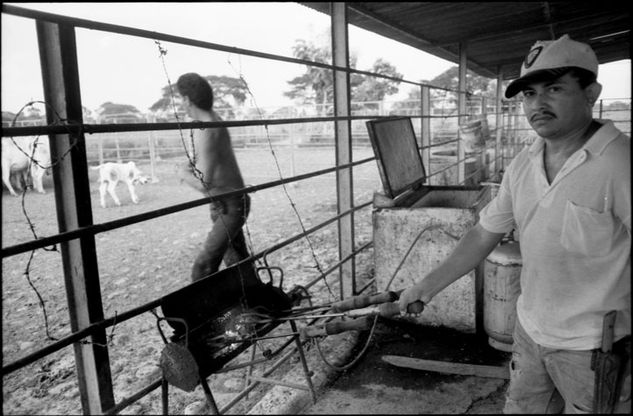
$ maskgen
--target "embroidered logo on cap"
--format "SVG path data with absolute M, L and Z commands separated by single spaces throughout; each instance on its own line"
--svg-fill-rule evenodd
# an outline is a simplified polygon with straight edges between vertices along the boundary
M 526 57 L 524 61 L 524 66 L 526 69 L 531 67 L 542 51 L 543 50 L 543 46 L 540 46 L 533 48 Z

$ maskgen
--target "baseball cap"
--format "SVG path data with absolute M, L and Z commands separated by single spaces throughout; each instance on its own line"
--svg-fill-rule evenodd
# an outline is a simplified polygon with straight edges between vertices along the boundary
M 566 34 L 553 41 L 537 41 L 531 48 L 522 64 L 519 78 L 510 83 L 506 90 L 505 94 L 506 98 L 511 98 L 518 93 L 528 84 L 534 82 L 557 78 L 566 72 L 571 67 L 577 67 L 590 71 L 597 76 L 598 72 L 598 60 L 592 48 L 587 44 L 573 40 Z

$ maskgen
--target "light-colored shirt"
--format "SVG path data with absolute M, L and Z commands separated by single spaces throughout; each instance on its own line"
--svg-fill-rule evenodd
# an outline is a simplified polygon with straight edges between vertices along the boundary
M 521 151 L 512 161 L 505 172 L 498 194 L 480 213 L 480 225 L 490 232 L 510 232 L 515 225 L 519 230 L 522 265 L 520 280 L 521 293 L 517 301 L 517 319 L 535 342 L 546 347 L 573 350 L 585 350 L 600 347 L 604 314 L 611 310 L 617 310 L 615 333 L 616 340 L 631 333 L 630 260 L 631 238 L 631 185 L 630 138 L 622 133 L 609 120 L 597 120 L 603 125 L 584 145 L 569 158 L 550 185 L 546 178 L 543 159 L 544 140 L 540 137 L 529 147 Z

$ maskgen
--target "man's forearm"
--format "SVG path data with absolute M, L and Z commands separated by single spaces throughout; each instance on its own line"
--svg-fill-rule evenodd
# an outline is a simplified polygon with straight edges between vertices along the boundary
M 419 284 L 423 285 L 426 299 L 421 300 L 427 302 L 439 292 L 475 268 L 495 247 L 504 235 L 503 233 L 489 233 L 478 224 L 464 235 L 450 255 L 426 276 Z

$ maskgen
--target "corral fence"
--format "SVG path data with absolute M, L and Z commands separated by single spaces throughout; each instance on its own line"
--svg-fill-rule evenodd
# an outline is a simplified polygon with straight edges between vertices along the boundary
M 328 275 L 338 275 L 340 299 L 361 293 L 371 288 L 371 281 L 361 287 L 357 286 L 355 260 L 358 254 L 370 248 L 372 243 L 357 246 L 354 239 L 354 222 L 360 219 L 369 222 L 372 200 L 356 203 L 350 195 L 354 185 L 352 171 L 362 165 L 376 163 L 375 158 L 353 159 L 353 149 L 358 146 L 369 146 L 365 122 L 370 119 L 392 116 L 408 116 L 412 118 L 422 156 L 428 171 L 428 183 L 462 185 L 494 179 L 522 146 L 529 142 L 530 136 L 521 122 L 519 102 L 484 97 L 466 97 L 466 91 L 452 91 L 458 99 L 457 105 L 433 102 L 432 91 L 443 93 L 448 90 L 406 80 L 398 81 L 419 87 L 421 99 L 406 109 L 398 110 L 384 102 L 370 106 L 365 103 L 354 103 L 348 92 L 346 75 L 355 72 L 383 78 L 389 77 L 350 69 L 341 55 L 334 54 L 334 64 L 324 64 L 127 27 L 39 12 L 3 4 L 2 12 L 36 21 L 46 101 L 54 111 L 47 108 L 47 126 L 3 127 L 3 136 L 49 135 L 58 185 L 55 194 L 57 209 L 61 216 L 60 234 L 2 248 L 3 258 L 56 244 L 61 245 L 72 333 L 65 337 L 2 367 L 2 377 L 70 345 L 74 345 L 78 381 L 84 414 L 116 413 L 160 387 L 160 380 L 151 383 L 136 394 L 115 404 L 109 364 L 106 329 L 151 311 L 159 305 L 159 299 L 111 317 L 105 317 L 102 307 L 99 280 L 87 277 L 99 276 L 94 235 L 207 204 L 212 200 L 239 195 L 332 173 L 336 173 L 337 193 L 336 214 L 322 223 L 252 256 L 244 261 L 254 261 L 334 222 L 338 225 L 339 260 L 306 286 L 318 288 Z M 224 51 L 263 59 L 323 68 L 334 72 L 336 98 L 326 109 L 312 108 L 282 118 L 248 119 L 227 119 L 222 122 L 151 122 L 88 124 L 82 120 L 75 34 L 75 28 L 85 28 L 214 50 Z M 85 201 L 91 201 L 86 167 L 90 163 L 108 160 L 149 159 L 156 162 L 182 153 L 188 129 L 221 126 L 229 127 L 236 147 L 261 146 L 269 139 L 277 145 L 298 146 L 329 146 L 336 155 L 336 166 L 270 182 L 209 198 L 203 198 L 163 209 L 96 225 Z M 473 152 L 465 152 L 458 124 L 473 120 L 486 120 L 490 131 L 484 146 Z M 345 3 L 333 3 L 334 9 L 332 24 L 333 41 L 341 51 L 347 49 L 345 22 L 338 17 L 345 14 Z

